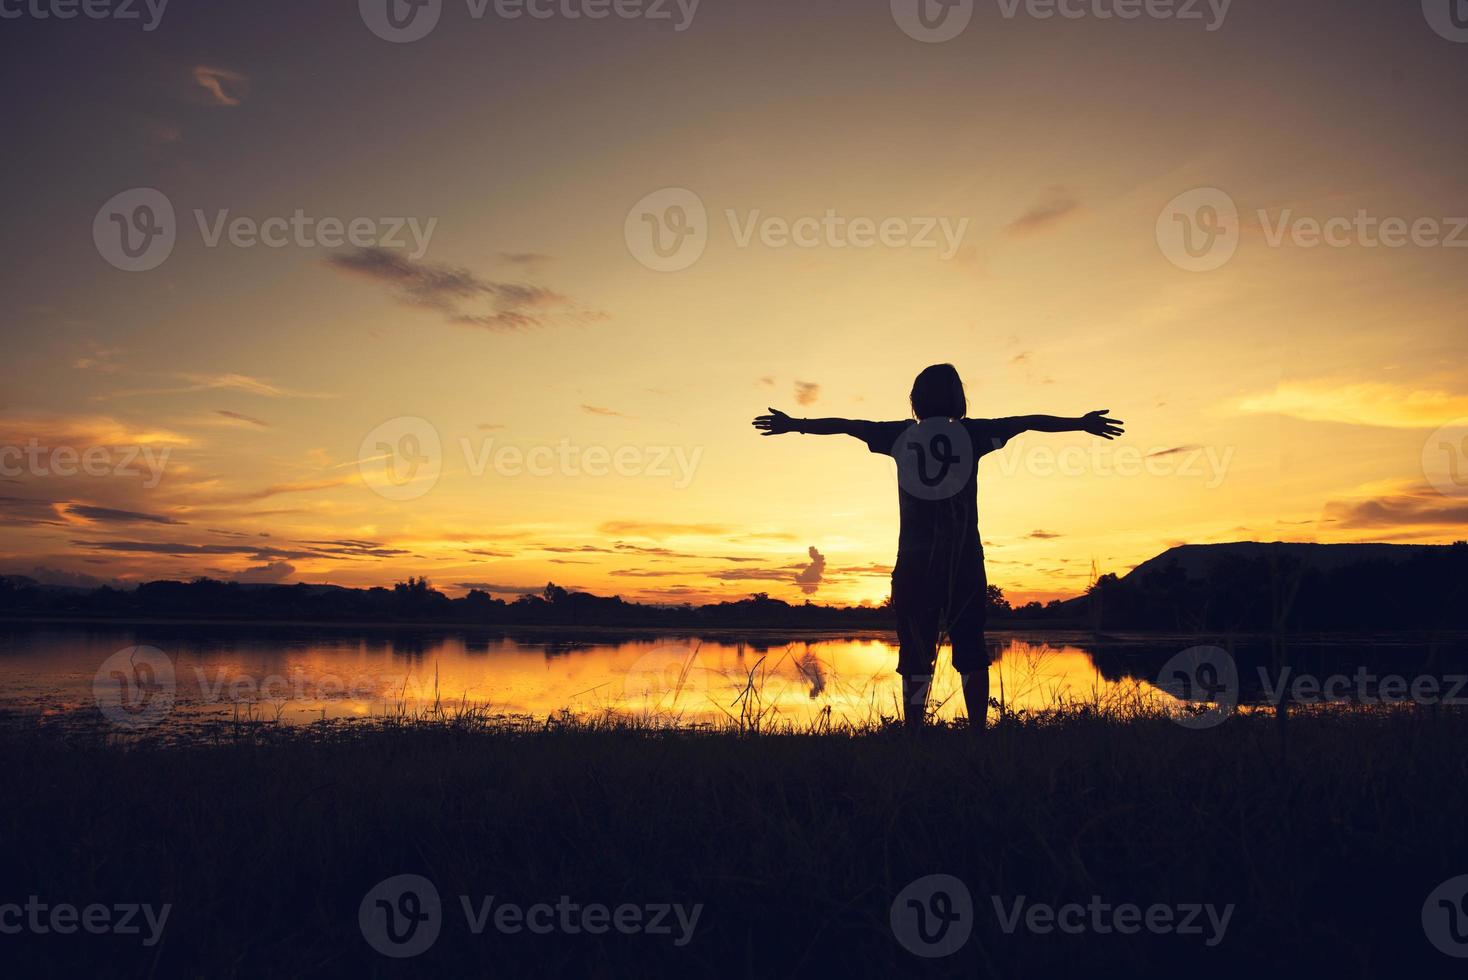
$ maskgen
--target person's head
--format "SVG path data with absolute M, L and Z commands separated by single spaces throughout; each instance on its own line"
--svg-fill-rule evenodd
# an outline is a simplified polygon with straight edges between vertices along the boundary
M 925 368 L 915 379 L 910 394 L 910 403 L 914 417 L 920 421 L 934 417 L 958 419 L 966 416 L 967 406 L 963 384 L 957 371 L 951 364 L 943 363 Z

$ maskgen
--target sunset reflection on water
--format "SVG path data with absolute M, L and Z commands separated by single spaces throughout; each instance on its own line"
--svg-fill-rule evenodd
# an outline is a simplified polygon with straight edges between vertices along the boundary
M 206 634 L 176 628 L 119 627 L 21 628 L 0 633 L 0 705 L 13 712 L 60 715 L 88 710 L 99 665 L 121 649 L 139 645 L 156 648 L 173 661 L 175 685 L 169 719 L 173 724 L 244 719 L 300 723 L 330 719 L 386 717 L 479 709 L 495 715 L 546 717 L 565 711 L 581 717 L 625 716 L 679 724 L 746 722 L 803 727 L 820 719 L 861 724 L 899 716 L 896 645 L 883 636 L 745 638 L 672 635 L 619 638 L 518 635 L 513 637 L 427 631 L 342 632 L 303 630 Z M 1151 685 L 1131 679 L 1105 680 L 1084 648 L 1051 638 L 999 634 L 991 637 L 991 695 L 1009 711 L 1046 709 L 1063 702 L 1121 704 L 1161 695 Z M 932 691 L 935 713 L 944 720 L 966 714 L 946 648 L 941 652 Z

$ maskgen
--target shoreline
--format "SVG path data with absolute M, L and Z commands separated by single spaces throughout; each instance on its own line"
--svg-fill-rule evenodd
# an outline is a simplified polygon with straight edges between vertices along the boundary
M 730 626 L 599 625 L 581 624 L 495 624 L 428 621 L 257 620 L 204 618 L 17 616 L 0 615 L 0 626 L 52 625 L 65 626 L 141 626 L 216 627 L 234 629 L 294 629 L 468 632 L 507 635 L 517 633 L 590 636 L 694 636 L 712 639 L 765 638 L 787 636 L 805 639 L 895 639 L 896 628 L 870 627 Z M 1153 644 L 1171 641 L 1230 640 L 1247 642 L 1285 640 L 1295 643 L 1327 642 L 1358 645 L 1379 641 L 1431 643 L 1456 641 L 1468 643 L 1468 629 L 1455 631 L 1431 630 L 1318 630 L 1278 633 L 1251 631 L 1098 631 L 1075 625 L 1034 625 L 1003 622 L 987 630 L 988 636 L 1014 639 L 1032 636 L 1095 643 L 1136 643 Z

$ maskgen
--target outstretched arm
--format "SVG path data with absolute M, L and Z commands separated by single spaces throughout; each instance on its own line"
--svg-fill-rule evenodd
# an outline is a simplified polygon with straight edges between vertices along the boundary
M 769 407 L 770 414 L 756 417 L 752 422 L 753 426 L 765 436 L 793 433 L 820 435 L 850 435 L 860 438 L 860 428 L 868 424 L 862 421 L 837 418 L 809 419 L 798 419 Z
M 1037 415 L 1014 417 L 1003 421 L 1010 423 L 1016 432 L 1033 431 L 1057 433 L 1062 432 L 1085 432 L 1109 440 L 1123 434 L 1124 423 L 1120 420 L 1107 417 L 1108 408 L 1091 412 L 1079 418 L 1072 418 L 1043 415 Z

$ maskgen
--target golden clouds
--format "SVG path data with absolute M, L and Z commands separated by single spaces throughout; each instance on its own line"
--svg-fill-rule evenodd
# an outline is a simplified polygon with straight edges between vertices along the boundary
M 1245 397 L 1237 403 L 1238 410 L 1247 414 L 1279 414 L 1307 421 L 1325 422 L 1398 428 L 1435 428 L 1457 418 L 1468 416 L 1468 395 L 1457 395 L 1440 390 L 1380 382 L 1344 382 L 1320 380 L 1282 383 L 1273 391 Z

